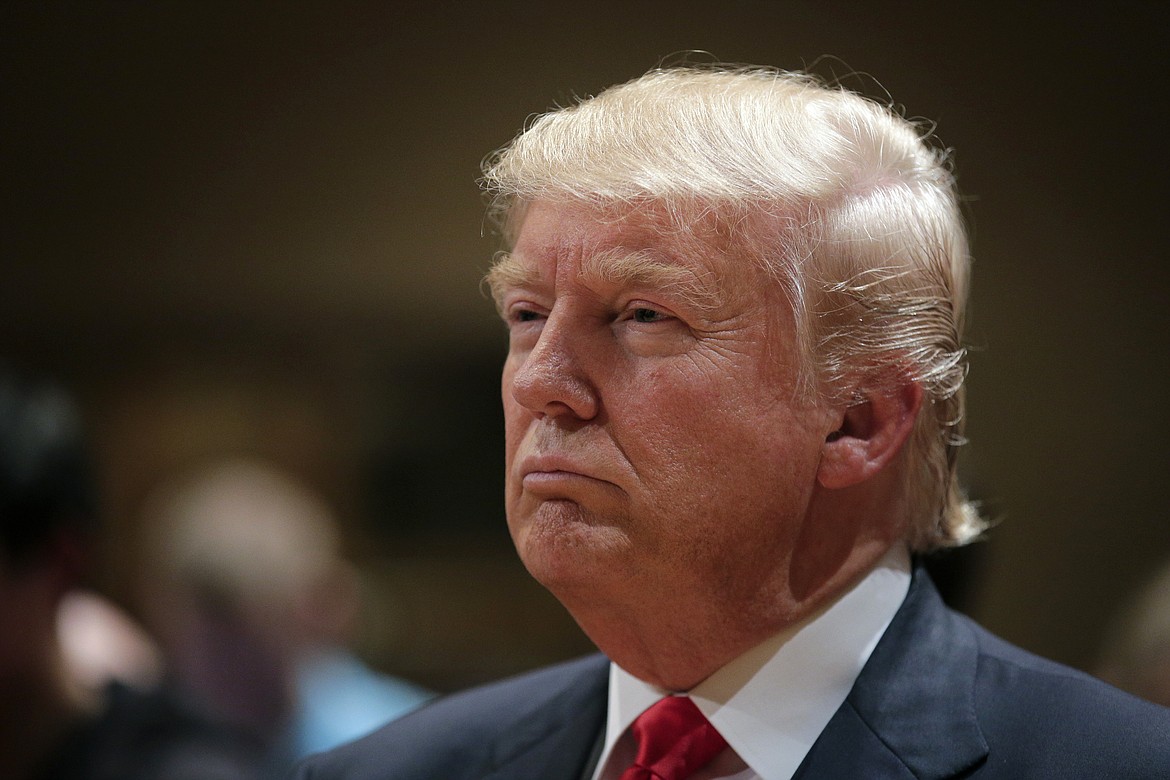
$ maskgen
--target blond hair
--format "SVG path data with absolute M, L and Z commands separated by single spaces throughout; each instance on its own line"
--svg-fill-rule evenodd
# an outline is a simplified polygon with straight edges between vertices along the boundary
M 971 259 L 946 153 L 931 146 L 925 133 L 889 108 L 845 89 L 828 86 L 811 75 L 763 68 L 683 67 L 656 70 L 568 107 L 538 116 L 512 143 L 485 160 L 483 184 L 507 233 L 513 232 L 527 204 L 537 200 L 581 201 L 601 207 L 664 207 L 681 230 L 713 215 L 736 236 L 739 248 L 772 272 L 792 302 L 795 330 L 810 359 L 804 389 L 849 398 L 862 382 L 871 393 L 908 378 L 922 386 L 926 401 L 907 446 L 904 495 L 909 521 L 908 541 L 916 551 L 963 544 L 980 534 L 985 526 L 958 486 L 955 457 L 961 438 L 966 357 L 960 339 Z

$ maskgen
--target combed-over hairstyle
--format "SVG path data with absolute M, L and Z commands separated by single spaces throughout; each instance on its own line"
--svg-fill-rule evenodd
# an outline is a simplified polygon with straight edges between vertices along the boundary
M 861 386 L 868 392 L 884 392 L 880 382 L 915 381 L 927 399 L 907 447 L 904 497 L 909 519 L 908 542 L 919 551 L 967 543 L 985 527 L 958 487 L 955 455 L 961 440 L 966 355 L 960 341 L 970 264 L 968 246 L 946 153 L 928 143 L 927 134 L 886 106 L 842 88 L 828 86 L 811 75 L 763 68 L 686 67 L 659 69 L 570 106 L 538 116 L 514 141 L 485 161 L 483 182 L 507 236 L 514 235 L 527 204 L 537 200 L 578 201 L 600 207 L 665 207 L 678 227 L 715 215 L 747 258 L 763 264 L 780 282 L 794 307 L 796 332 L 810 360 L 802 387 L 849 401 Z

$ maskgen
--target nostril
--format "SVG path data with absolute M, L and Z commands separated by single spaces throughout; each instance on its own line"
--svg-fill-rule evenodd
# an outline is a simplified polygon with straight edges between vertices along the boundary
M 598 403 L 594 389 L 582 367 L 562 354 L 539 354 L 533 351 L 511 378 L 511 394 L 517 403 L 536 415 L 556 417 L 571 416 L 583 419 L 591 419 L 596 413 Z

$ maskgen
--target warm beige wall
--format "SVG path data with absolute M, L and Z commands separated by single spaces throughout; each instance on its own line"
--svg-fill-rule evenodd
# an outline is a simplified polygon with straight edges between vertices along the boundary
M 741 2 L 461 4 L 320 4 L 315 8 L 208 12 L 203 4 L 30 6 L 4 12 L 4 74 L 5 282 L 0 287 L 0 351 L 60 374 L 76 386 L 94 419 L 113 530 L 107 587 L 130 602 L 137 502 L 164 472 L 221 451 L 246 449 L 272 455 L 320 486 L 342 508 L 357 552 L 370 565 L 383 628 L 366 634 L 369 652 L 439 684 L 456 684 L 580 650 L 585 645 L 553 603 L 525 579 L 507 548 L 495 483 L 499 474 L 494 368 L 502 340 L 477 281 L 493 250 L 474 183 L 480 158 L 512 136 L 528 114 L 637 74 L 671 52 L 702 48 L 728 60 L 799 67 L 827 54 L 820 73 L 872 73 L 911 114 L 935 118 L 941 138 L 954 148 L 976 235 L 969 482 L 1003 522 L 980 556 L 971 610 L 1009 638 L 1066 661 L 1088 666 L 1111 609 L 1170 551 L 1170 526 L 1162 518 L 1164 356 L 1169 339 L 1163 233 L 1160 29 L 1152 12 L 1115 7 L 1097 12 L 931 8 L 925 15 L 868 4 Z M 475 641 L 452 633 L 467 624 Z

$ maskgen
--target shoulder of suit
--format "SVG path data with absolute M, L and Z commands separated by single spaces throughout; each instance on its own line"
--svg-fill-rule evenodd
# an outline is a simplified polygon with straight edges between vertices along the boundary
M 969 621 L 979 648 L 979 656 L 975 697 L 979 723 L 992 747 L 991 757 L 1005 758 L 1005 752 L 1019 753 L 1012 762 L 1044 761 L 1043 757 L 1060 755 L 1082 766 L 1100 766 L 1109 778 L 1170 776 L 1170 709 L 1139 699 L 1086 673 L 1033 654 L 1011 644 Z
M 305 780 L 329 780 L 333 778 L 378 779 L 464 776 L 476 763 L 491 759 L 486 750 L 503 735 L 523 741 L 527 731 L 544 728 L 559 717 L 572 718 L 587 705 L 603 708 L 608 684 L 608 658 L 596 655 L 551 666 L 441 697 L 360 739 L 303 762 L 296 777 Z

